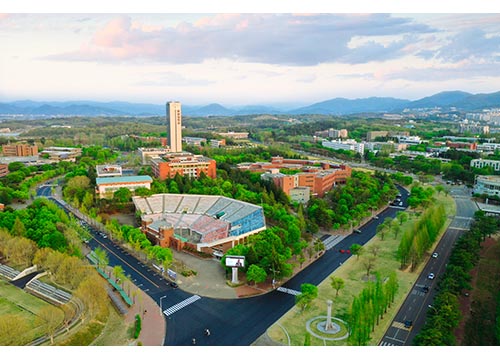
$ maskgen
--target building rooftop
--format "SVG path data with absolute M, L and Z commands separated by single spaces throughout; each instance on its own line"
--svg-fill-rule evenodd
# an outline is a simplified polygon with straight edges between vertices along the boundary
M 130 176 L 112 177 L 108 177 L 96 178 L 96 184 L 99 185 L 109 184 L 116 183 L 122 183 L 143 182 L 147 182 L 147 181 L 151 182 L 153 181 L 151 177 L 147 175 L 141 175 L 139 176 Z

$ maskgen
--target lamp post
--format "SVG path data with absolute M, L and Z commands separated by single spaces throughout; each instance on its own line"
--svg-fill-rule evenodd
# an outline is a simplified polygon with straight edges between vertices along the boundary
M 161 297 L 160 298 L 160 316 L 162 313 L 162 299 L 166 297 L 166 295 L 165 295 Z

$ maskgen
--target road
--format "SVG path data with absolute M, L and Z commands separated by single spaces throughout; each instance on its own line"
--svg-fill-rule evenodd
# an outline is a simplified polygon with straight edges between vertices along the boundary
M 193 337 L 197 339 L 197 345 L 206 346 L 249 346 L 295 304 L 295 295 L 276 290 L 261 296 L 242 299 L 215 299 L 188 293 L 178 288 L 172 288 L 167 281 L 111 241 L 98 231 L 91 228 L 92 239 L 89 244 L 91 249 L 101 247 L 107 251 L 110 266 L 121 265 L 125 273 L 144 291 L 159 304 L 161 299 L 162 310 L 167 312 L 167 329 L 164 345 L 177 346 L 191 345 Z M 319 259 L 285 283 L 281 287 L 298 291 L 303 283 L 319 284 L 352 255 L 338 252 L 339 248 L 348 249 L 355 243 L 363 245 L 375 236 L 377 227 L 387 217 L 394 218 L 398 212 L 406 208 L 409 194 L 405 189 L 401 188 L 403 207 L 390 206 L 378 215 L 378 219 L 372 219 L 360 228 L 361 233 L 354 233 L 348 236 Z M 41 186 L 36 193 L 40 196 L 47 196 L 68 212 L 69 208 L 63 203 L 51 197 L 50 186 Z M 209 328 L 211 332 L 209 338 L 203 335 L 204 328 Z
M 426 315 L 430 305 L 432 305 L 435 294 L 435 288 L 439 280 L 439 276 L 444 272 L 453 245 L 457 239 L 469 229 L 475 212 L 478 210 L 477 206 L 470 198 L 470 191 L 464 186 L 459 187 L 455 187 L 450 191 L 450 195 L 454 198 L 456 205 L 456 215 L 434 250 L 439 254 L 437 258 L 430 257 L 427 263 L 394 319 L 384 336 L 379 345 L 384 346 L 411 346 L 414 338 L 419 332 L 425 323 Z M 407 329 L 404 325 L 405 321 L 412 321 L 412 326 Z M 434 273 L 435 277 L 432 281 L 427 277 L 430 273 Z M 428 292 L 424 291 L 425 286 L 429 288 Z

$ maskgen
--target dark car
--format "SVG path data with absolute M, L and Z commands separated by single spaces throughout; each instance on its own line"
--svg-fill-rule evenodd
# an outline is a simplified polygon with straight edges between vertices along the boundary
M 412 324 L 413 326 L 413 321 L 411 320 L 405 320 L 404 323 L 404 327 L 407 328 L 411 328 Z
M 175 282 L 170 282 L 170 284 L 169 285 L 173 288 L 178 288 L 178 284 Z
M 422 290 L 424 293 L 428 293 L 430 289 L 429 286 L 424 286 L 422 289 Z

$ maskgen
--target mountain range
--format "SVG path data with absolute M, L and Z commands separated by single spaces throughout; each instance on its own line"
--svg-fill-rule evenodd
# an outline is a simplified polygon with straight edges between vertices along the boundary
M 413 101 L 389 97 L 373 97 L 357 99 L 336 98 L 297 108 L 281 108 L 259 105 L 252 105 L 240 107 L 225 107 L 216 103 L 203 106 L 183 105 L 182 110 L 184 116 L 226 116 L 260 114 L 282 114 L 297 115 L 312 114 L 335 115 L 346 115 L 362 113 L 399 113 L 407 109 L 426 109 L 439 107 L 444 110 L 455 109 L 461 111 L 479 111 L 486 108 L 500 108 L 500 92 L 485 94 L 475 94 L 459 91 L 447 91 Z M 0 115 L 15 115 L 35 117 L 51 116 L 165 116 L 165 105 L 122 102 L 71 101 L 60 102 L 22 100 L 0 104 Z

